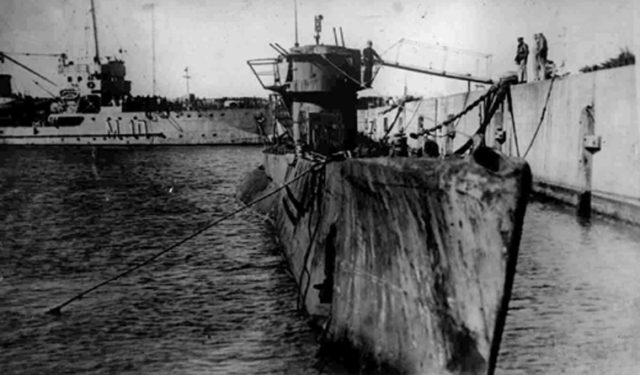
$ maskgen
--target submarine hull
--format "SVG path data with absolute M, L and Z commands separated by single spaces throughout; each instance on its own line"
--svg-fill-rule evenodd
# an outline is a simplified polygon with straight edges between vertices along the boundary
M 324 348 L 344 358 L 387 371 L 410 374 L 491 374 L 494 370 L 515 272 L 522 225 L 531 183 L 531 173 L 526 162 L 488 150 L 484 156 L 442 160 L 423 158 L 365 158 L 323 163 L 296 157 L 291 154 L 264 153 L 264 163 L 239 186 L 238 197 L 248 202 L 293 180 L 299 179 L 255 207 L 271 218 L 298 286 L 300 306 L 323 328 Z

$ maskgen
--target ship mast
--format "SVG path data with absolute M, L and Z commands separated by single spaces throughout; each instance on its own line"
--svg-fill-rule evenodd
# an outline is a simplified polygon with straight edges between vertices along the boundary
M 95 9 L 95 5 L 94 0 L 91 0 L 91 10 L 93 29 L 94 38 L 95 46 L 95 53 L 94 62 L 100 65 L 99 46 L 97 27 Z
M 294 25 L 295 31 L 295 42 L 294 46 L 297 47 L 299 46 L 298 33 L 298 19 L 297 4 L 297 0 L 294 0 L 294 19 L 295 27 Z
M 156 31 L 155 16 L 155 4 L 151 3 L 152 26 L 152 65 L 153 65 L 152 69 L 153 73 L 153 96 L 157 95 L 156 94 L 156 50 L 155 35 Z
M 190 97 L 189 80 L 191 77 L 189 74 L 189 67 L 187 67 L 184 69 L 185 75 L 182 77 L 185 78 L 186 84 L 187 95 L 187 99 L 188 101 Z
M 155 36 L 156 32 L 155 9 L 155 3 L 151 2 L 153 3 L 148 3 L 143 5 L 142 9 L 151 11 L 151 26 L 152 48 L 152 91 L 154 97 L 156 94 L 157 85 L 156 72 L 156 45 Z

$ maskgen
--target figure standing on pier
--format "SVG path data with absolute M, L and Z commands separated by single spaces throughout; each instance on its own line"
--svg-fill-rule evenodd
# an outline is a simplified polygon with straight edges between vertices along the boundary
M 537 33 L 539 34 L 534 34 L 534 38 L 536 46 L 535 53 L 535 80 L 546 79 L 546 70 L 548 50 L 547 40 L 542 33 Z
M 546 68 L 548 61 L 547 56 L 548 58 L 548 46 L 547 41 L 545 37 L 542 33 L 539 33 L 538 35 L 540 43 L 539 55 L 537 57 L 539 60 L 539 66 L 540 64 L 542 71 L 543 69 L 543 79 L 546 79 Z
M 363 87 L 371 88 L 372 80 L 373 80 L 372 75 L 372 69 L 373 65 L 376 60 L 381 60 L 380 56 L 377 53 L 372 47 L 372 42 L 370 39 L 367 43 L 367 47 L 362 51 L 363 62 L 364 68 L 364 72 L 362 80 Z
M 540 80 L 540 72 L 543 68 L 540 66 L 539 57 L 538 59 L 540 49 L 540 45 L 539 34 L 537 33 L 533 34 L 534 44 L 534 53 L 535 57 L 533 62 L 534 76 L 534 81 L 536 81 Z
M 524 41 L 522 37 L 518 37 L 517 42 L 518 40 L 517 53 L 515 59 L 516 64 L 518 64 L 519 69 L 518 74 L 518 78 L 520 83 L 527 83 L 527 62 L 529 51 L 528 45 Z

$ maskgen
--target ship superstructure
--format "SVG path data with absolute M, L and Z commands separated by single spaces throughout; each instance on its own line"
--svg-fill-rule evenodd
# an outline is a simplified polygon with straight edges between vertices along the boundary
M 54 99 L 41 100 L 19 97 L 11 93 L 10 77 L 4 75 L 0 83 L 3 88 L 3 105 L 0 109 L 0 144 L 15 145 L 148 145 L 169 144 L 173 145 L 192 144 L 263 144 L 271 134 L 271 107 L 267 99 L 253 98 L 242 98 L 230 104 L 205 102 L 190 95 L 186 101 L 178 102 L 156 96 L 146 97 L 135 97 L 131 95 L 131 81 L 127 80 L 125 63 L 122 59 L 101 57 L 100 52 L 94 0 L 91 0 L 91 12 L 95 50 L 95 55 L 90 62 L 74 63 L 64 54 L 58 54 L 58 71 L 64 83 Z M 52 82 L 8 54 L 1 52 L 2 62 L 9 60 L 45 80 Z

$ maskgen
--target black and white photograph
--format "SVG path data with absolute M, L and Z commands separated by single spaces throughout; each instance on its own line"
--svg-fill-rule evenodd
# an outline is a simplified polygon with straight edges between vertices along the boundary
M 630 0 L 0 0 L 0 374 L 371 375 L 635 375 L 640 373 L 640 73 L 635 57 L 640 51 L 640 1 Z

